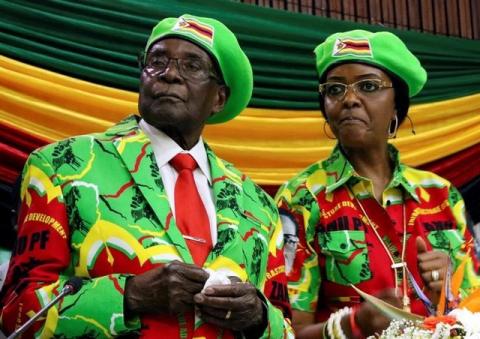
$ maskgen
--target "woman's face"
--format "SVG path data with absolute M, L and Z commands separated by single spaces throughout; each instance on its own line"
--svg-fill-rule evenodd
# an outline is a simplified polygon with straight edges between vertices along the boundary
M 376 67 L 355 63 L 350 63 L 337 66 L 328 72 L 326 78 L 326 86 L 324 86 L 324 106 L 329 125 L 342 146 L 354 148 L 377 145 L 386 142 L 390 123 L 395 114 L 395 95 L 391 80 L 387 74 Z M 353 85 L 346 88 L 342 85 Z M 331 83 L 338 83 L 337 85 Z

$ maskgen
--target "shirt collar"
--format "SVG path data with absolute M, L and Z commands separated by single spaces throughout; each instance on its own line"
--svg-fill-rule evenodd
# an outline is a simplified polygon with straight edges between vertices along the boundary
M 330 193 L 350 180 L 351 180 L 355 183 L 364 179 L 356 173 L 354 169 L 342 151 L 338 143 L 328 158 L 322 162 L 323 168 L 325 169 L 327 177 L 326 193 Z M 401 186 L 411 197 L 417 201 L 420 201 L 414 185 L 407 180 L 404 174 L 405 170 L 405 165 L 401 164 L 398 150 L 392 145 L 388 143 L 388 150 L 390 158 L 394 161 L 394 171 L 391 182 L 389 184 L 386 189 L 393 187 Z
M 143 132 L 147 135 L 151 142 L 157 162 L 158 167 L 160 168 L 167 164 L 175 156 L 180 153 L 188 153 L 194 158 L 203 174 L 207 177 L 210 186 L 212 185 L 211 174 L 204 142 L 201 136 L 194 147 L 189 150 L 184 150 L 172 139 L 162 131 L 151 125 L 142 119 L 139 123 L 139 125 Z
M 393 187 L 401 186 L 412 198 L 418 202 L 421 202 L 416 190 L 416 186 L 408 180 L 405 175 L 406 166 L 400 162 L 400 154 L 398 150 L 393 145 L 389 144 L 388 146 L 388 150 L 390 157 L 394 162 L 394 171 L 391 182 L 389 184 L 386 189 Z
M 322 166 L 325 170 L 326 174 L 326 193 L 330 193 L 345 183 L 353 176 L 354 172 L 353 168 L 341 150 L 338 142 L 330 155 L 326 160 L 322 162 Z

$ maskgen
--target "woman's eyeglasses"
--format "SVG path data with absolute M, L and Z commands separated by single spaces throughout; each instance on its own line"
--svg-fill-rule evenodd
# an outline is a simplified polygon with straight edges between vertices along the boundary
M 338 82 L 327 82 L 319 85 L 319 92 L 325 97 L 335 100 L 342 100 L 345 96 L 348 90 L 352 88 L 354 92 L 357 96 L 369 97 L 373 97 L 379 94 L 382 89 L 389 88 L 393 88 L 392 84 L 382 80 L 378 79 L 364 79 L 350 84 L 346 84 Z

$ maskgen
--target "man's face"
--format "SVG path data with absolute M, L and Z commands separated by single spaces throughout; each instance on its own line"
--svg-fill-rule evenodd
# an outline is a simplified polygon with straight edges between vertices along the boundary
M 173 129 L 182 134 L 200 133 L 207 119 L 213 114 L 223 109 L 226 99 L 225 86 L 218 84 L 213 74 L 213 64 L 211 58 L 203 49 L 188 41 L 176 38 L 166 38 L 153 44 L 146 57 L 146 64 L 141 75 L 140 82 L 139 111 L 142 117 L 150 124 L 161 130 Z M 199 72 L 206 76 L 197 76 Z

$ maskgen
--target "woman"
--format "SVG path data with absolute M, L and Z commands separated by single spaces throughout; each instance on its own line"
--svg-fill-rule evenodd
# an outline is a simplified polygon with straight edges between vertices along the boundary
M 277 194 L 286 240 L 286 268 L 289 279 L 290 300 L 294 309 L 293 322 L 298 338 L 338 337 L 358 338 L 379 333 L 388 326 L 389 320 L 368 303 L 363 303 L 350 284 L 400 307 L 418 314 L 427 314 L 427 309 L 418 298 L 409 281 L 410 273 L 436 307 L 446 274 L 446 268 L 451 258 L 455 268 L 465 254 L 463 250 L 465 227 L 464 204 L 458 191 L 447 181 L 432 173 L 414 169 L 401 163 L 398 152 L 387 140 L 395 136 L 398 127 L 408 115 L 409 99 L 420 91 L 426 82 L 426 73 L 418 60 L 395 34 L 387 32 L 370 33 L 361 29 L 332 35 L 316 48 L 316 65 L 320 81 L 320 108 L 338 143 L 327 160 L 315 163 L 285 184 Z M 479 283 L 469 262 L 468 273 L 462 287 L 465 292 Z

